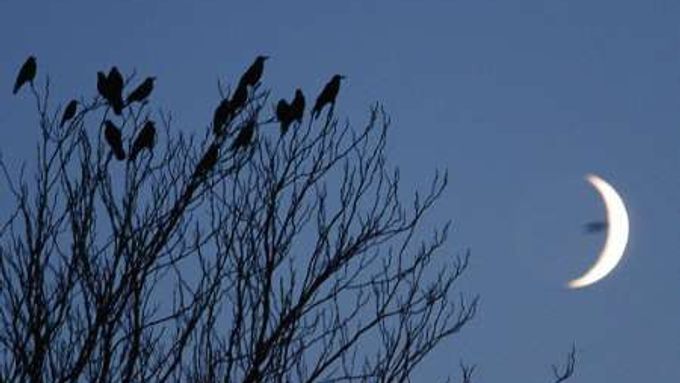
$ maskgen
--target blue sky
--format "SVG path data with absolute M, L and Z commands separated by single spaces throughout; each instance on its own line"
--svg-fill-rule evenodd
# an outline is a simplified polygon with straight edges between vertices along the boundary
M 578 359 L 576 382 L 680 381 L 680 305 L 680 121 L 680 3 L 676 1 L 526 0 L 393 1 L 257 1 L 245 2 L 211 1 L 118 1 L 0 2 L 0 91 L 0 133 L 3 156 L 14 161 L 29 160 L 36 136 L 30 127 L 32 104 L 10 96 L 17 69 L 29 53 L 38 56 L 39 75 L 51 73 L 56 100 L 95 92 L 95 72 L 117 64 L 125 71 L 158 76 L 154 101 L 173 112 L 177 125 L 189 131 L 206 127 L 217 97 L 216 80 L 228 81 L 239 75 L 257 53 L 271 55 L 264 77 L 277 96 L 287 96 L 300 85 L 311 99 L 333 73 L 347 74 L 336 110 L 355 124 L 364 122 L 371 103 L 381 101 L 393 119 L 390 146 L 392 164 L 401 166 L 405 189 L 414 188 L 436 169 L 448 168 L 452 183 L 433 217 L 433 222 L 454 219 L 450 251 L 472 248 L 472 266 L 461 287 L 482 297 L 481 311 L 473 324 L 458 337 L 441 345 L 422 367 L 422 380 L 444 376 L 461 359 L 478 364 L 478 381 L 549 381 L 551 363 L 560 362 L 573 341 L 577 343 Z M 582 223 L 605 216 L 598 194 L 582 179 L 589 171 L 600 175 L 621 192 L 631 215 L 631 239 L 624 260 L 610 277 L 591 288 L 575 291 L 564 289 L 565 282 L 581 274 L 594 260 L 605 237 L 582 235 Z

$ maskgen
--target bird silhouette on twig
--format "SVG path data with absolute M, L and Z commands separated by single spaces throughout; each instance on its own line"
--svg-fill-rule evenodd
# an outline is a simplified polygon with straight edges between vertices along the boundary
M 35 56 L 29 56 L 23 64 L 20 69 L 15 82 L 13 89 L 13 94 L 17 94 L 18 91 L 22 88 L 24 84 L 28 83 L 32 84 L 35 78 L 37 70 L 37 62 Z
M 201 159 L 197 165 L 194 173 L 193 177 L 198 177 L 206 175 L 215 165 L 217 163 L 219 151 L 219 146 L 213 142 Z
M 256 116 L 252 116 L 247 120 L 245 124 L 240 130 L 237 136 L 234 141 L 230 147 L 231 150 L 237 151 L 242 148 L 249 146 L 252 142 L 255 130 L 256 124 Z
M 264 62 L 269 58 L 268 56 L 258 55 L 254 61 L 251 65 L 241 77 L 239 83 L 239 87 L 244 86 L 255 86 L 260 80 L 262 76 L 264 68 Z
M 295 95 L 292 102 L 290 104 L 284 99 L 279 100 L 275 110 L 277 119 L 280 123 L 280 127 L 281 135 L 286 135 L 290 125 L 295 121 L 301 123 L 304 115 L 305 103 L 305 99 L 302 92 L 299 88 L 295 90 Z
M 124 85 L 124 81 L 123 77 L 117 67 L 113 66 L 109 72 L 106 83 L 107 85 L 106 87 L 108 95 L 107 99 L 109 103 L 113 109 L 115 114 L 120 115 L 124 106 L 122 94 Z
M 101 71 L 97 71 L 97 89 L 100 95 L 103 98 L 108 101 L 110 93 L 108 85 L 108 79 L 106 74 Z
M 67 105 L 63 112 L 62 117 L 60 124 L 60 127 L 64 127 L 65 123 L 74 118 L 77 111 L 77 107 L 78 103 L 77 100 L 71 100 Z
M 221 135 L 225 133 L 223 128 L 226 124 L 231 118 L 235 108 L 232 107 L 232 103 L 229 99 L 225 98 L 220 103 L 216 108 L 214 112 L 213 119 L 213 133 L 217 136 Z
M 239 84 L 233 93 L 230 101 L 232 109 L 233 109 L 234 113 L 244 107 L 246 103 L 248 98 L 248 94 L 247 85 Z
M 141 150 L 146 149 L 152 151 L 155 144 L 156 134 L 155 124 L 152 120 L 147 120 L 134 141 L 131 150 L 129 154 L 129 160 L 134 161 Z
M 329 118 L 332 114 L 334 109 L 336 98 L 338 94 L 340 87 L 340 81 L 346 77 L 342 75 L 336 74 L 332 78 L 324 87 L 322 91 L 317 98 L 314 106 L 312 112 L 312 118 L 317 119 L 321 111 L 326 105 L 330 105 Z
M 304 95 L 300 89 L 296 89 L 294 98 L 291 104 L 290 103 L 291 116 L 294 121 L 301 123 L 304 115 L 305 103 L 305 99 Z
M 291 105 L 284 99 L 280 99 L 277 105 L 275 110 L 277 119 L 280 123 L 280 130 L 282 136 L 288 131 L 290 125 L 293 121 Z
M 150 95 L 153 90 L 154 86 L 155 77 L 151 76 L 152 77 L 148 77 L 136 88 L 127 96 L 126 101 L 128 105 L 134 102 L 143 102 Z
M 120 130 L 114 123 L 109 120 L 105 120 L 105 130 L 104 132 L 105 138 L 111 149 L 116 158 L 120 161 L 125 160 L 125 153 L 123 147 L 122 138 Z

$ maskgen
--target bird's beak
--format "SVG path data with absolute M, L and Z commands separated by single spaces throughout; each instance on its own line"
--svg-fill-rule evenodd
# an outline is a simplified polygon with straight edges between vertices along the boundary
M 340 77 L 339 75 L 340 79 L 345 79 L 348 77 L 344 75 L 340 75 Z

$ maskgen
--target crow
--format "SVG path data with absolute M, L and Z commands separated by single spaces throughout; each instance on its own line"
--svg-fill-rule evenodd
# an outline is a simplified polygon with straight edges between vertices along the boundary
M 339 91 L 340 85 L 340 81 L 346 77 L 341 75 L 337 74 L 332 77 L 332 78 L 324 87 L 322 91 L 317 98 L 314 107 L 312 111 L 312 117 L 316 119 L 325 105 L 330 104 L 331 108 L 329 114 L 333 111 L 335 103 L 336 98 Z
M 254 134 L 256 123 L 256 117 L 251 117 L 240 130 L 239 133 L 232 144 L 230 148 L 232 150 L 239 150 L 240 148 L 244 148 L 251 144 Z
M 77 111 L 77 107 L 78 103 L 76 100 L 71 100 L 67 105 L 63 113 L 60 125 L 60 127 L 63 127 L 66 122 L 72 119 L 75 115 Z
M 110 97 L 110 93 L 108 85 L 108 80 L 107 76 L 103 72 L 99 71 L 97 73 L 97 89 L 99 93 L 102 97 L 108 101 Z
M 134 102 L 141 102 L 145 100 L 151 93 L 153 89 L 154 85 L 155 77 L 147 77 L 141 84 L 128 95 L 126 101 L 128 105 Z
M 248 92 L 247 85 L 239 84 L 239 85 L 234 92 L 231 99 L 231 106 L 234 112 L 244 107 L 247 101 L 248 96 Z
M 264 61 L 270 57 L 261 55 L 256 57 L 256 59 L 242 76 L 239 82 L 239 86 L 255 86 L 260 80 L 263 73 L 264 65 Z
M 216 143 L 212 143 L 208 150 L 201 159 L 196 167 L 193 177 L 197 177 L 202 176 L 208 173 L 215 165 L 217 163 L 219 151 L 219 147 Z
M 224 134 L 223 127 L 231 117 L 234 110 L 231 101 L 225 98 L 220 103 L 217 107 L 214 112 L 213 119 L 213 133 L 217 136 Z
M 15 82 L 13 90 L 13 94 L 17 94 L 17 93 L 23 85 L 29 82 L 32 84 L 37 72 L 37 64 L 35 56 L 29 56 L 20 69 Z
M 276 117 L 280 123 L 280 127 L 281 135 L 283 135 L 287 132 L 290 125 L 294 119 L 292 115 L 292 108 L 285 99 L 280 99 L 276 107 Z
M 131 150 L 129 154 L 129 160 L 134 161 L 141 150 L 145 149 L 152 150 L 155 144 L 156 135 L 156 131 L 154 121 L 148 120 L 140 131 L 133 143 Z
M 119 161 L 125 160 L 125 153 L 123 147 L 122 139 L 120 130 L 114 123 L 109 120 L 105 120 L 105 138 L 111 149 L 113 153 Z
M 115 66 L 110 69 L 107 79 L 108 99 L 110 104 L 113 109 L 115 114 L 120 115 L 124 106 L 122 95 L 124 84 L 123 77 L 116 66 Z
M 294 98 L 291 104 L 290 103 L 291 118 L 301 124 L 303 118 L 305 106 L 305 98 L 300 88 L 296 89 Z

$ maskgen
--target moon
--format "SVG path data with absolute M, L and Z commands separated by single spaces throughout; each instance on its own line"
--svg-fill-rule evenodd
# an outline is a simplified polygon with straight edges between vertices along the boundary
M 622 199 L 615 189 L 608 183 L 601 178 L 592 174 L 588 174 L 585 178 L 599 193 L 605 205 L 608 227 L 606 239 L 605 243 L 595 264 L 586 272 L 581 276 L 568 282 L 568 287 L 573 289 L 586 287 L 599 281 L 608 275 L 617 265 L 624 255 L 629 235 L 629 218 L 626 208 Z

